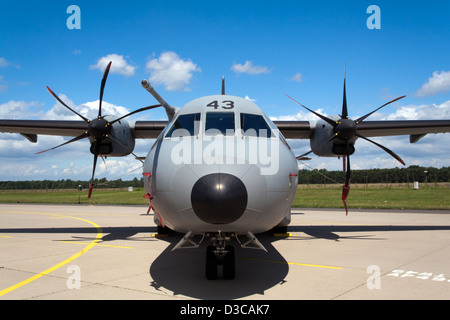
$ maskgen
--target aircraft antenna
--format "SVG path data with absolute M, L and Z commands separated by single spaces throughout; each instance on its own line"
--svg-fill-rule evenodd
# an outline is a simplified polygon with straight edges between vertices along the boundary
M 225 95 L 225 79 L 223 75 L 222 78 L 222 95 Z

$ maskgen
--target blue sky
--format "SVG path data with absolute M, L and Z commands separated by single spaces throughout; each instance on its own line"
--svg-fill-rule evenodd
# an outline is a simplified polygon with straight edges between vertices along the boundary
M 21 2 L 5 0 L 0 3 L 0 118 L 53 119 L 69 119 L 72 115 L 58 105 L 44 87 L 47 85 L 87 115 L 94 113 L 105 60 L 113 59 L 113 67 L 107 83 L 104 99 L 113 112 L 127 112 L 156 102 L 141 86 L 140 79 L 149 79 L 162 96 L 172 105 L 182 106 L 194 98 L 219 93 L 221 76 L 225 75 L 228 94 L 251 98 L 270 116 L 277 119 L 315 119 L 283 95 L 288 94 L 309 107 L 328 115 L 340 113 L 345 63 L 347 72 L 347 96 L 350 116 L 355 118 L 365 114 L 397 96 L 407 94 L 406 98 L 387 107 L 368 119 L 450 119 L 450 23 L 448 19 L 450 5 L 448 1 L 238 1 L 29 1 Z M 92 159 L 85 140 L 40 156 L 34 153 L 65 141 L 57 137 L 41 137 L 38 145 L 33 145 L 18 135 L 0 134 L 0 146 L 10 152 L 0 154 L 0 180 L 90 178 Z M 407 136 L 378 140 L 404 158 L 406 165 L 449 166 L 450 151 L 440 146 L 450 143 L 448 135 L 428 135 L 416 145 L 409 145 Z M 362 141 L 358 141 L 352 163 L 353 168 L 394 167 L 398 164 L 382 151 Z M 140 165 L 129 159 L 112 159 L 107 161 L 108 170 L 98 169 L 98 177 L 116 178 Z M 341 169 L 340 160 L 314 157 L 307 165 L 316 168 Z M 369 29 L 366 23 L 371 14 L 365 11 L 373 4 L 380 8 L 381 29 Z M 72 16 L 66 10 L 71 4 L 80 7 L 80 29 L 68 29 L 67 20 Z M 166 119 L 163 111 L 153 110 L 132 119 Z M 308 141 L 290 141 L 297 154 L 309 151 Z M 139 141 L 135 152 L 145 155 L 150 141 Z M 139 171 L 121 178 L 126 179 L 139 175 Z

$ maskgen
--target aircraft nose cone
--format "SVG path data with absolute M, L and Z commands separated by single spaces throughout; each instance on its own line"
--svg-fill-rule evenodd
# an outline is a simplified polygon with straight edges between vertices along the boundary
M 204 176 L 197 181 L 193 187 L 191 197 L 192 208 L 196 214 L 202 221 L 213 224 L 225 224 L 234 222 L 242 216 L 247 206 L 248 196 L 246 188 L 243 182 L 234 175 L 222 173 L 215 173 Z

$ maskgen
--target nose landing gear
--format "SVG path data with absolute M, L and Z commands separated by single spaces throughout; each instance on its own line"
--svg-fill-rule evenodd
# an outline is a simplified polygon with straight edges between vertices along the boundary
M 240 240 L 237 233 L 224 233 L 220 231 L 213 233 L 204 233 L 200 241 L 197 243 L 193 241 L 194 236 L 193 232 L 189 231 L 172 250 L 187 248 L 199 248 L 200 244 L 206 238 L 210 238 L 211 244 L 207 246 L 206 251 L 205 275 L 208 280 L 213 280 L 217 278 L 218 274 L 218 269 L 222 268 L 223 278 L 229 280 L 234 279 L 236 274 L 235 267 L 235 250 L 232 245 L 228 244 L 233 236 L 235 238 L 242 248 L 255 249 L 266 251 L 265 247 L 261 244 L 251 232 L 246 233 L 248 241 L 243 244 Z
M 217 278 L 218 267 L 222 265 L 224 279 L 231 280 L 235 278 L 235 251 L 233 245 L 226 245 L 226 242 L 230 241 L 231 237 L 235 237 L 235 238 L 242 248 L 246 248 L 267 251 L 265 248 L 250 231 L 246 233 L 248 241 L 242 244 L 237 234 L 238 233 L 224 234 L 219 231 L 219 232 L 213 235 L 206 234 L 207 237 L 211 236 L 211 241 L 212 244 L 207 247 L 206 256 L 206 278 L 209 280 L 213 280 Z
M 217 278 L 218 271 L 218 267 L 222 265 L 223 271 L 223 278 L 229 280 L 235 279 L 235 253 L 233 245 L 225 245 L 225 242 L 230 240 L 230 236 L 225 236 L 220 233 L 212 238 L 212 244 L 207 247 L 206 254 L 206 266 L 205 270 L 207 280 L 213 280 Z

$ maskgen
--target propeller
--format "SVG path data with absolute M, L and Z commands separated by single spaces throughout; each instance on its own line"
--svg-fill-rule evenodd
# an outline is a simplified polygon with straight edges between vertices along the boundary
M 131 115 L 162 106 L 160 105 L 153 105 L 138 109 L 114 120 L 110 121 L 106 120 L 104 116 L 102 116 L 102 105 L 105 86 L 108 75 L 111 67 L 112 61 L 110 61 L 105 70 L 101 81 L 98 114 L 97 118 L 90 120 L 88 119 L 71 108 L 63 101 L 47 86 L 48 91 L 57 101 L 82 119 L 87 123 L 87 131 L 76 137 L 66 142 L 52 148 L 38 152 L 37 154 L 43 153 L 60 147 L 85 138 L 89 138 L 92 142 L 91 152 L 94 154 L 92 175 L 90 181 L 88 196 L 90 199 L 94 186 L 94 179 L 98 156 L 101 156 L 100 149 L 103 140 L 107 139 L 125 148 L 126 148 L 119 140 L 111 134 L 111 128 L 113 124 Z M 138 158 L 135 154 L 131 152 L 136 158 Z
M 353 152 L 352 148 L 354 143 L 357 138 L 361 138 L 377 146 L 385 151 L 402 164 L 405 165 L 404 161 L 399 156 L 389 149 L 369 139 L 358 132 L 357 126 L 371 115 L 382 108 L 392 103 L 405 97 L 404 95 L 388 102 L 369 113 L 359 118 L 355 121 L 349 118 L 348 114 L 346 94 L 346 80 L 344 76 L 343 100 L 342 111 L 339 120 L 336 121 L 328 118 L 306 107 L 297 101 L 287 95 L 286 96 L 307 110 L 311 112 L 329 124 L 333 127 L 333 135 L 320 145 L 315 147 L 311 150 L 295 158 L 298 160 L 319 149 L 323 146 L 333 141 L 340 145 L 345 146 L 342 150 L 343 164 L 343 169 L 346 173 L 345 182 L 342 191 L 342 200 L 346 210 L 346 214 L 348 214 L 348 210 L 346 200 L 350 190 L 351 167 L 350 166 L 350 156 Z

